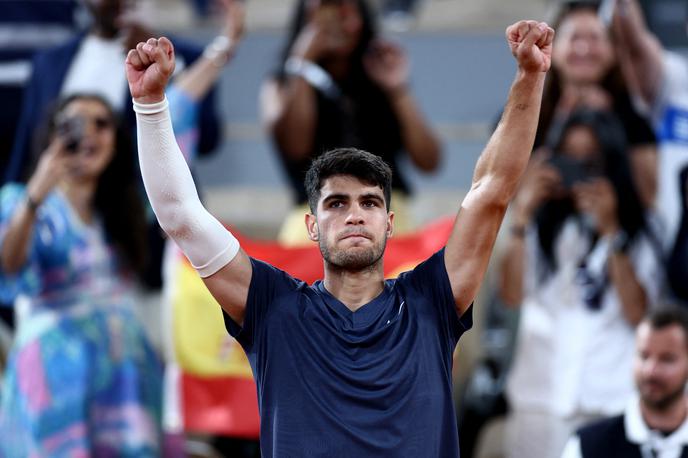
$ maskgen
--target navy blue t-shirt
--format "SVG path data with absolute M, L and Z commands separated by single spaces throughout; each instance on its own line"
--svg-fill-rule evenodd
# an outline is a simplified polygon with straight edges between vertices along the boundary
M 224 314 L 227 330 L 240 342 L 248 357 L 257 385 L 261 422 L 261 450 L 264 457 L 457 457 L 459 453 L 457 428 L 452 397 L 452 355 L 459 338 L 472 324 L 470 309 L 461 319 L 456 312 L 442 250 L 414 269 L 386 282 L 384 292 L 354 313 L 326 290 L 321 281 L 310 286 L 265 263 L 252 259 L 253 273 L 248 295 L 243 329 Z

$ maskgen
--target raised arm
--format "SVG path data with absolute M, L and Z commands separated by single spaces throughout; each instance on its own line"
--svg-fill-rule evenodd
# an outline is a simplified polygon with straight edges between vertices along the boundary
M 419 109 L 409 88 L 408 80 L 409 72 L 409 64 L 407 56 L 400 46 L 388 41 L 378 40 L 367 53 L 364 59 L 365 68 L 369 76 L 384 91 L 399 122 L 403 145 L 413 163 L 421 170 L 428 172 L 435 170 L 438 166 L 440 161 L 440 143 Z
M 472 302 L 477 293 L 485 273 L 495 240 L 509 202 L 513 196 L 528 162 L 533 145 L 539 114 L 545 75 L 549 68 L 554 31 L 545 24 L 534 21 L 521 21 L 507 28 L 506 37 L 512 52 L 518 63 L 518 69 L 500 122 L 480 157 L 476 166 L 470 191 L 463 201 L 445 251 L 445 262 L 458 312 L 462 314 Z
M 192 177 L 185 160 L 174 138 L 171 121 L 164 90 L 174 68 L 174 51 L 171 43 L 166 37 L 141 43 L 126 56 L 126 71 L 137 117 L 137 131 L 140 167 L 146 191 L 154 211 L 163 230 L 175 241 L 197 270 L 211 293 L 227 313 L 239 324 L 243 324 L 246 302 L 252 271 L 250 260 L 240 248 L 238 242 L 227 229 L 204 208 L 198 196 Z
M 612 31 L 623 74 L 630 89 L 643 99 L 646 104 L 653 106 L 658 95 L 663 76 L 662 56 L 663 52 L 661 45 L 657 39 L 647 28 L 639 5 L 636 0 L 616 0 L 612 26 Z
M 208 93 L 219 77 L 224 67 L 232 57 L 243 34 L 245 14 L 244 6 L 241 0 L 220 0 L 224 13 L 224 25 L 221 32 L 205 49 L 202 55 L 188 68 L 175 78 L 174 85 L 196 101 L 200 100 Z
M 68 174 L 70 169 L 74 168 L 77 160 L 76 156 L 69 153 L 65 147 L 63 139 L 57 136 L 43 153 L 40 158 L 35 171 L 27 184 L 25 200 L 16 207 L 10 220 L 4 237 L 4 241 L 0 247 L 0 270 L 7 274 L 13 274 L 20 270 L 27 262 L 30 251 L 30 246 L 34 231 L 38 208 L 57 185 L 60 180 Z
M 337 19 L 331 15 L 318 15 L 308 12 L 309 20 L 300 32 L 290 51 L 290 55 L 285 64 L 285 77 L 281 80 L 270 78 L 262 86 L 260 96 L 260 104 L 262 119 L 269 133 L 283 155 L 292 160 L 306 159 L 311 155 L 314 142 L 317 117 L 317 100 L 316 85 L 327 92 L 332 84 L 332 76 L 317 64 L 321 58 L 331 53 L 338 45 L 338 40 L 331 22 Z

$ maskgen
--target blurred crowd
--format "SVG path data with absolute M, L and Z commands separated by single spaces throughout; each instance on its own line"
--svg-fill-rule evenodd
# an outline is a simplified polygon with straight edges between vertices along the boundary
M 504 325 L 488 318 L 516 309 L 515 344 L 496 356 L 487 349 L 469 367 L 466 383 L 456 384 L 462 456 L 527 457 L 591 456 L 585 425 L 635 409 L 659 415 L 682 402 L 683 410 L 676 428 L 663 428 L 663 436 L 688 447 L 688 431 L 676 440 L 688 413 L 683 391 L 688 375 L 688 329 L 679 310 L 688 306 L 688 58 L 663 46 L 648 25 L 638 0 L 553 1 L 556 34 L 532 159 L 504 223 L 492 265 L 496 285 L 482 295 L 485 335 Z M 142 22 L 134 0 L 3 1 L 0 49 L 0 95 L 6 103 L 0 117 L 0 281 L 0 457 L 51 456 L 260 456 L 256 441 L 235 438 L 197 438 L 165 424 L 163 402 L 165 367 L 174 364 L 170 351 L 154 346 L 136 309 L 144 291 L 159 291 L 164 285 L 163 260 L 179 253 L 161 234 L 143 194 L 135 153 L 136 125 L 123 67 L 126 50 L 162 33 Z M 421 172 L 437 172 L 442 166 L 443 144 L 411 90 L 409 56 L 399 44 L 386 38 L 377 25 L 379 10 L 412 14 L 414 2 L 369 2 L 365 0 L 296 0 L 280 52 L 255 98 L 269 139 L 293 194 L 293 205 L 277 238 L 284 247 L 308 243 L 302 215 L 308 212 L 303 178 L 311 159 L 332 148 L 352 145 L 380 156 L 392 166 L 396 235 L 419 229 L 409 205 L 416 192 L 400 164 L 406 160 Z M 217 150 L 224 138 L 215 87 L 223 71 L 232 72 L 232 59 L 244 36 L 245 8 L 239 0 L 195 1 L 198 14 L 213 14 L 220 30 L 205 46 L 171 35 L 177 57 L 175 76 L 167 91 L 176 137 L 190 165 Z M 650 368 L 655 333 L 675 324 L 683 334 L 672 354 Z M 679 313 L 654 316 L 671 304 Z M 688 27 L 688 2 L 679 2 Z M 671 369 L 682 363 L 684 372 L 672 378 Z

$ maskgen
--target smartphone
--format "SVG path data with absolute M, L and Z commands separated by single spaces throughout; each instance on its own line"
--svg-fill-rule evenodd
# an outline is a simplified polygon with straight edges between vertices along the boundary
M 71 154 L 75 154 L 78 150 L 80 144 L 83 138 L 85 130 L 85 120 L 79 116 L 75 116 L 73 117 L 65 118 L 58 121 L 56 129 L 58 135 L 62 137 L 64 141 L 66 151 Z
M 582 162 L 569 157 L 562 153 L 555 153 L 548 161 L 548 163 L 557 169 L 562 179 L 562 185 L 566 190 L 570 190 L 574 184 L 586 181 L 592 177 L 589 168 Z

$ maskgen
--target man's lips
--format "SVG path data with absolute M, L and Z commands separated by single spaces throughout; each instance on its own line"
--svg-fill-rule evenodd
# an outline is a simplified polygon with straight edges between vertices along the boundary
M 358 238 L 371 239 L 371 238 L 367 233 L 357 232 L 353 232 L 351 233 L 347 233 L 341 236 L 339 240 L 343 240 L 353 238 Z

